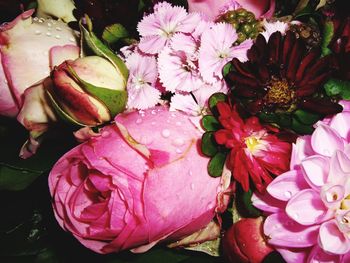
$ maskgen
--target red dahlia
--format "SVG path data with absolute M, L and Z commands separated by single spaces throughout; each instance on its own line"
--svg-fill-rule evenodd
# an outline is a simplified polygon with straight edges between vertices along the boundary
M 233 86 L 232 92 L 234 96 L 240 98 L 245 106 L 253 115 L 261 112 L 268 113 L 290 113 L 298 109 L 322 115 L 334 114 L 341 111 L 342 107 L 338 104 L 333 102 L 323 94 L 323 84 L 329 79 L 332 72 L 333 56 L 327 56 L 320 58 L 320 49 L 314 48 L 308 51 L 305 46 L 302 40 L 296 38 L 293 32 L 289 31 L 283 37 L 280 32 L 273 33 L 267 43 L 263 35 L 258 36 L 255 43 L 248 52 L 248 62 L 241 62 L 234 58 L 231 63 L 232 67 L 226 77 L 227 82 Z
M 289 166 L 291 147 L 289 143 L 281 141 L 271 129 L 266 128 L 261 125 L 258 118 L 254 116 L 244 120 L 239 116 L 235 106 L 231 107 L 227 102 L 218 102 L 217 107 L 219 115 L 218 119 L 223 128 L 214 133 L 215 139 L 218 144 L 223 145 L 230 150 L 227 161 L 228 168 L 232 171 L 234 179 L 240 183 L 245 191 L 249 191 L 250 178 L 258 191 L 263 192 L 267 185 L 272 181 L 273 177 L 278 175 L 288 170 Z

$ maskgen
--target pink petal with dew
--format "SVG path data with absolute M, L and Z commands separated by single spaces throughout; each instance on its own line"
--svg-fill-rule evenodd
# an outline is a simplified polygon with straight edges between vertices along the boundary
M 350 241 L 343 233 L 339 231 L 336 221 L 337 220 L 332 220 L 327 222 L 326 222 L 321 225 L 319 233 L 319 246 L 326 252 L 338 255 L 341 255 L 349 252 L 350 248 Z
M 247 52 L 251 47 L 253 45 L 253 41 L 251 39 L 247 39 L 240 44 L 232 47 L 231 51 L 234 57 L 238 59 L 242 62 L 244 62 L 248 60 L 247 56 Z
M 323 250 L 317 245 L 315 246 L 314 246 L 309 255 L 307 259 L 307 262 L 310 263 L 334 263 L 341 262 L 341 256 L 327 253 Z
M 209 83 L 213 83 L 218 80 L 222 79 L 222 74 L 221 72 L 224 65 L 231 60 L 234 56 L 231 51 L 231 45 L 235 42 L 237 38 L 237 34 L 234 28 L 230 24 L 222 23 L 217 23 L 207 30 L 203 32 L 201 39 L 201 45 L 199 51 L 199 70 L 204 80 Z
M 269 213 L 278 213 L 283 211 L 285 207 L 286 204 L 287 203 L 274 198 L 267 193 L 263 195 L 259 194 L 258 192 L 254 192 L 251 198 L 251 201 L 254 206 L 263 211 Z
M 310 134 L 305 136 L 301 136 L 297 138 L 296 143 L 292 145 L 292 152 L 291 156 L 290 169 L 295 169 L 300 165 L 301 161 L 307 157 L 307 156 L 314 155 L 315 153 L 311 145 L 311 138 Z
M 304 177 L 311 187 L 318 191 L 319 191 L 322 186 L 327 182 L 330 164 L 330 158 L 324 156 L 318 155 L 315 155 L 308 157 L 301 162 L 301 166 Z
M 46 33 L 51 24 L 50 20 L 34 20 L 31 16 L 35 10 L 29 10 L 19 15 L 13 22 L 1 27 L 0 34 L 0 39 L 1 45 L 0 49 L 3 68 L 9 84 L 18 104 L 22 105 L 22 95 L 25 89 L 49 75 L 50 68 L 49 65 L 49 52 L 52 47 L 57 46 L 63 46 L 69 44 L 75 45 L 76 41 L 74 33 L 64 22 L 56 21 L 55 27 L 60 28 L 60 31 L 55 31 Z
M 306 262 L 307 258 L 310 251 L 310 248 L 299 248 L 301 249 L 295 248 L 288 248 L 275 247 L 276 249 L 281 255 L 286 262 L 295 263 L 297 263 Z
M 314 151 L 319 154 L 326 156 L 331 157 L 336 150 L 343 150 L 344 148 L 344 141 L 337 131 L 324 124 L 320 123 L 317 127 L 313 133 L 311 137 L 311 144 Z
M 350 112 L 342 112 L 340 113 L 335 115 L 331 120 L 329 125 L 332 129 L 336 130 L 339 134 L 341 136 L 348 142 L 350 141 Z
M 171 111 L 175 111 L 178 110 L 192 116 L 199 116 L 201 113 L 201 108 L 195 101 L 191 95 L 186 95 L 176 94 L 171 98 L 170 109 Z
M 9 117 L 15 117 L 18 113 L 18 107 L 11 91 L 3 69 L 1 55 L 1 51 L 0 54 L 0 115 L 6 116 Z
M 330 169 L 328 179 L 328 181 L 334 184 L 341 184 L 345 180 L 350 177 L 350 160 L 348 156 L 345 152 L 341 151 L 336 151 L 334 155 L 331 157 L 330 164 Z
M 329 184 L 322 187 L 321 196 L 321 198 L 326 207 L 333 210 L 334 211 L 340 207 L 343 200 L 346 196 L 345 195 L 345 190 L 344 186 L 340 185 L 335 185 Z
M 74 60 L 78 58 L 79 58 L 79 56 L 80 48 L 74 45 L 66 45 L 64 46 L 56 46 L 50 49 L 49 54 L 50 64 L 50 68 L 52 71 L 54 67 L 59 65 L 65 61 L 68 60 Z
M 283 201 L 287 201 L 299 192 L 304 189 L 306 189 L 309 187 L 303 176 L 301 171 L 299 170 L 292 170 L 282 174 L 274 179 L 267 187 L 267 192 L 273 197 L 279 200 Z
M 175 230 L 179 230 L 186 226 L 186 230 L 191 229 L 199 229 L 208 224 L 215 214 L 217 190 L 220 184 L 220 179 L 211 177 L 203 174 L 203 176 L 192 176 L 191 173 L 197 171 L 206 171 L 207 165 L 207 160 L 203 157 L 199 155 L 196 145 L 194 143 L 188 151 L 185 158 L 179 159 L 168 165 L 155 169 L 149 172 L 145 182 L 144 190 L 145 210 L 147 219 L 150 226 L 150 242 L 159 239 Z M 165 174 L 171 174 L 177 177 L 179 184 L 174 184 L 172 176 L 162 176 Z M 189 206 L 183 204 L 195 202 L 192 200 L 200 200 L 196 206 Z M 158 199 L 161 193 L 162 198 Z M 158 185 L 162 185 L 161 189 Z
M 301 191 L 291 198 L 287 204 L 286 208 L 286 212 L 289 217 L 293 219 L 298 223 L 306 226 L 310 225 L 319 224 L 325 220 L 329 219 L 328 209 L 324 205 L 319 193 L 312 189 L 306 189 Z
M 266 218 L 264 225 L 264 234 L 268 236 L 269 244 L 277 246 L 299 248 L 303 248 L 312 246 L 317 243 L 317 239 L 318 235 L 319 227 L 318 225 L 310 226 L 304 226 L 299 224 L 291 219 L 287 214 L 283 213 L 277 213 L 271 215 Z

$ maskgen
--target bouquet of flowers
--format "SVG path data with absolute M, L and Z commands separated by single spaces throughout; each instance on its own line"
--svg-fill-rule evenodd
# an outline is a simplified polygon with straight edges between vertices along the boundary
M 0 1 L 1 14 L 0 39 L 0 189 L 2 210 L 0 238 L 1 242 L 0 254 L 1 262 L 68 262 L 79 260 L 95 262 L 163 262 L 165 257 L 172 262 L 350 262 L 350 101 L 350 18 L 345 0 L 304 0 L 296 1 L 274 0 L 204 0 L 172 1 L 132 0 L 127 1 L 99 0 L 38 0 L 34 1 Z

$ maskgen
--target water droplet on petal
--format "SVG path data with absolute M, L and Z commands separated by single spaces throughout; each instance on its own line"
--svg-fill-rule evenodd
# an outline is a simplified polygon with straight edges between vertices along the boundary
M 58 35 L 55 36 L 56 39 L 60 39 L 61 37 Z
M 191 183 L 190 186 L 191 190 L 194 190 L 195 186 L 194 183 Z
M 170 135 L 170 131 L 168 129 L 164 129 L 161 133 L 164 138 L 168 138 Z
M 181 138 L 176 138 L 178 139 L 173 140 L 173 144 L 176 146 L 180 146 L 184 145 L 185 141 Z
M 51 32 L 47 32 L 46 35 L 46 36 L 51 37 L 52 35 L 52 33 Z
M 103 131 L 101 135 L 104 139 L 105 138 L 109 136 L 110 134 L 111 133 L 107 131 Z
M 39 20 L 39 18 L 38 17 L 34 17 L 33 20 L 33 21 L 38 22 Z
M 40 35 L 42 32 L 40 30 L 36 30 L 35 33 L 36 35 Z
M 292 192 L 291 191 L 287 191 L 284 193 L 285 197 L 290 198 L 292 197 Z
M 177 117 L 176 113 L 172 113 L 171 116 L 175 118 L 176 117 Z
M 156 122 L 152 122 L 151 125 L 154 125 L 152 126 L 156 125 Z
M 193 173 L 190 169 L 189 174 L 191 177 L 193 174 Z
M 181 126 L 183 124 L 180 122 L 176 122 L 176 126 Z
M 181 154 L 183 151 L 181 149 L 177 148 L 176 151 L 176 153 Z
M 58 27 L 56 27 L 57 32 L 58 31 L 62 31 L 62 28 Z
M 140 118 L 139 117 L 136 121 L 136 124 L 138 124 L 142 123 L 142 119 Z
M 71 42 L 75 42 L 75 40 L 72 36 L 71 38 L 69 38 L 70 43 Z
M 156 110 L 152 110 L 151 113 L 152 115 L 156 115 L 157 111 L 156 113 Z
M 50 27 L 52 26 L 52 23 L 48 22 L 50 23 L 47 23 L 47 26 Z

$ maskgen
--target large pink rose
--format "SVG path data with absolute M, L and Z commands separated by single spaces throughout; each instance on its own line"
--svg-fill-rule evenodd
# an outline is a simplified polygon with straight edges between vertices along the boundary
M 198 12 L 202 13 L 207 16 L 211 20 L 215 20 L 219 14 L 221 9 L 225 9 L 225 6 L 231 5 L 233 6 L 237 4 L 250 11 L 254 13 L 257 18 L 264 17 L 269 18 L 273 15 L 275 8 L 275 0 L 216 0 L 188 0 L 189 10 L 191 12 Z
M 174 241 L 190 234 L 206 226 L 220 209 L 222 193 L 224 187 L 222 179 L 210 177 L 207 172 L 208 159 L 202 156 L 197 149 L 201 134 L 183 113 L 169 112 L 166 107 L 156 107 L 145 111 L 135 112 L 117 115 L 115 124 L 103 128 L 99 137 L 95 137 L 71 150 L 60 159 L 50 173 L 49 182 L 56 217 L 60 225 L 66 230 L 71 232 L 85 246 L 99 253 L 108 253 L 128 249 L 138 252 L 144 252 L 161 240 Z
M 47 76 L 52 68 L 50 66 L 50 52 L 53 47 L 58 46 L 72 45 L 76 46 L 76 41 L 74 33 L 65 23 L 59 21 L 32 18 L 33 10 L 29 10 L 20 15 L 10 23 L 0 26 L 0 115 L 10 116 L 12 117 L 16 116 L 23 103 L 23 94 L 26 89 Z

